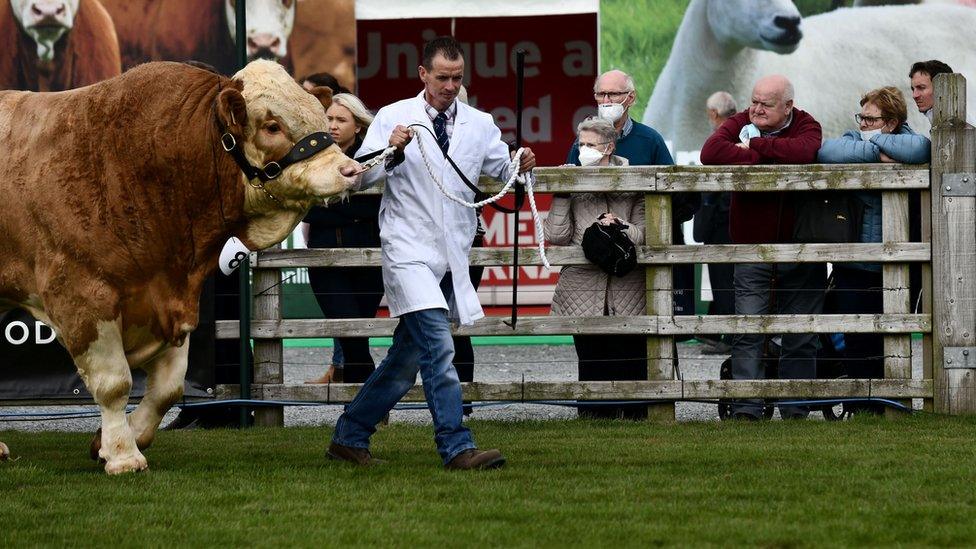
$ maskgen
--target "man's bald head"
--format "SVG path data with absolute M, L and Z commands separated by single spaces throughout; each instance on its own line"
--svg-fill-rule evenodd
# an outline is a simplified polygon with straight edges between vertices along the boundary
M 612 87 L 614 91 L 635 91 L 635 86 L 632 77 L 626 73 L 622 71 L 614 69 L 606 72 L 598 76 L 594 84 L 594 93 L 598 92 L 602 87 L 608 90 Z
M 784 127 L 793 108 L 794 90 L 793 86 L 787 78 L 781 75 L 771 75 L 760 78 L 756 83 L 753 90 L 749 112 L 751 122 L 759 129 L 764 132 L 777 131 Z

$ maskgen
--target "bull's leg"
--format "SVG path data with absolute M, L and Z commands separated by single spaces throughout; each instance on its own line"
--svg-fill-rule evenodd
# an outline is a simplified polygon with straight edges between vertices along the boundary
M 105 461 L 105 471 L 110 475 L 147 469 L 147 461 L 138 449 L 125 412 L 132 384 L 131 370 L 125 356 L 118 323 L 114 321 L 99 321 L 97 325 L 97 337 L 82 354 L 74 357 L 79 373 L 101 410 L 102 419 L 101 440 L 98 456 Z
M 146 449 L 152 442 L 162 418 L 172 405 L 180 399 L 183 393 L 184 379 L 187 368 L 189 342 L 180 347 L 169 347 L 144 366 L 148 376 L 146 393 L 138 407 L 129 417 L 130 423 L 139 449 Z

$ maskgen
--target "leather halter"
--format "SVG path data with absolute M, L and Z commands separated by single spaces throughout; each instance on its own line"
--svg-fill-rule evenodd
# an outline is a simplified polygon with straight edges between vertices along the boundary
M 244 174 L 250 186 L 262 190 L 273 200 L 281 206 L 281 202 L 266 188 L 265 184 L 279 177 L 287 167 L 309 158 L 331 146 L 334 142 L 330 135 L 324 132 L 314 132 L 299 140 L 281 160 L 268 162 L 261 169 L 251 165 L 245 156 L 241 146 L 237 142 L 235 137 L 229 132 L 225 132 L 220 139 L 223 149 L 231 155 Z M 254 183 L 253 179 L 258 179 L 261 183 Z

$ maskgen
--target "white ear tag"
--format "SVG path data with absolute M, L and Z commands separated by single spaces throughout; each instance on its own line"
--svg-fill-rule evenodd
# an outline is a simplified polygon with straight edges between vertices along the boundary
M 250 250 L 236 237 L 231 237 L 225 244 L 220 254 L 219 261 L 219 265 L 221 272 L 225 275 L 229 275 L 241 265 L 241 263 L 247 261 L 249 256 Z

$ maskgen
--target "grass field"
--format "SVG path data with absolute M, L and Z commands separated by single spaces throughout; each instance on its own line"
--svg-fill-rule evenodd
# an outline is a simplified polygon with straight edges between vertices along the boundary
M 0 432 L 19 460 L 0 464 L 0 547 L 44 545 L 161 546 L 171 545 L 276 546 L 596 546 L 703 545 L 801 547 L 805 546 L 904 545 L 967 546 L 976 543 L 976 419 L 918 416 L 896 421 L 868 419 L 838 423 L 806 422 L 653 424 L 573 421 L 513 424 L 473 422 L 473 428 L 482 446 L 500 446 L 510 459 L 507 469 L 483 473 L 448 473 L 439 468 L 428 427 L 396 424 L 376 435 L 374 453 L 390 462 L 375 469 L 357 469 L 322 459 L 330 429 L 164 432 L 149 453 L 151 471 L 119 478 L 106 477 L 86 456 L 88 437 L 78 434 Z
M 638 94 L 637 102 L 630 112 L 633 118 L 640 122 L 657 78 L 668 58 L 675 35 L 684 15 L 689 0 L 600 0 L 601 70 L 620 69 L 634 76 Z M 794 0 L 802 15 L 807 16 L 828 11 L 832 4 L 831 0 Z

